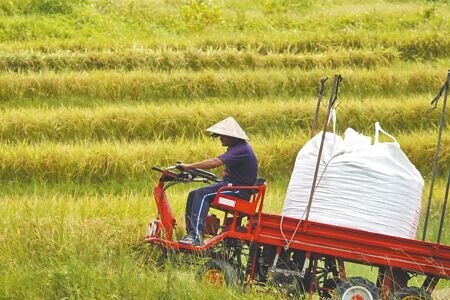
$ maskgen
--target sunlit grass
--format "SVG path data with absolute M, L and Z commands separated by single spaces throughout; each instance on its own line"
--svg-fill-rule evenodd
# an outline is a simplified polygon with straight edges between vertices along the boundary
M 142 244 L 148 222 L 156 216 L 156 206 L 151 194 L 152 181 L 148 185 L 134 191 L 130 190 L 120 194 L 111 194 L 107 193 L 71 196 L 56 189 L 46 192 L 38 189 L 35 194 L 16 195 L 14 194 L 1 196 L 0 224 L 2 231 L 0 235 L 0 294 L 21 298 L 92 297 L 153 298 L 155 294 L 172 299 L 188 297 L 207 297 L 221 295 L 226 298 L 233 297 L 238 293 L 240 298 L 249 299 L 262 296 L 276 297 L 266 291 L 262 294 L 253 289 L 242 295 L 232 289 L 208 290 L 196 283 L 194 276 L 199 268 L 195 265 L 186 265 L 181 257 L 174 257 L 165 263 L 165 268 L 158 267 L 159 249 Z M 280 213 L 283 202 L 287 183 L 283 181 L 269 181 L 264 212 Z M 179 185 L 167 191 L 169 200 L 179 224 L 184 223 L 183 216 L 187 192 L 197 185 Z M 348 276 L 363 276 L 369 278 L 376 276 L 373 268 L 347 264 Z M 433 241 L 436 233 L 440 205 L 434 203 L 432 211 L 429 240 Z M 443 182 L 439 181 L 436 186 L 436 196 L 443 192 Z M 185 234 L 181 224 L 176 230 L 176 238 Z M 448 231 L 444 230 L 443 243 L 448 243 L 450 238 Z M 444 281 L 437 286 L 441 288 L 447 286 Z M 194 263 L 198 258 L 193 257 L 189 260 Z M 450 225 L 447 219 L 445 228 Z M 177 288 L 181 284 L 183 289 Z
M 67 72 L 62 73 L 48 72 L 25 74 L 8 72 L 0 74 L 0 99 L 24 99 L 43 98 L 84 97 L 120 100 L 145 100 L 165 98 L 236 97 L 254 97 L 315 95 L 318 85 L 318 81 L 323 77 L 339 73 L 346 79 L 341 90 L 341 95 L 394 95 L 424 93 L 431 93 L 437 90 L 445 79 L 446 67 L 432 68 L 424 64 L 417 64 L 394 69 L 383 67 L 369 70 L 348 68 L 311 70 L 302 72 L 296 69 L 273 69 L 254 71 L 223 70 L 219 72 L 215 70 L 202 70 L 198 72 L 187 71 L 161 72 L 137 71 L 127 72 L 113 71 Z
M 105 141 L 101 142 L 83 141 L 67 144 L 51 142 L 31 143 L 0 143 L 0 162 L 1 178 L 6 181 L 20 180 L 26 182 L 63 182 L 72 180 L 76 182 L 106 182 L 112 180 L 122 181 L 137 180 L 147 175 L 152 165 L 172 165 L 176 161 L 193 162 L 216 156 L 225 151 L 216 140 L 206 137 L 195 139 L 187 138 L 180 136 L 173 136 L 169 139 L 127 142 L 115 141 Z M 270 178 L 278 178 L 286 175 L 286 170 L 292 170 L 295 158 L 299 150 L 310 139 L 306 130 L 281 136 L 257 136 L 251 141 L 259 159 L 259 171 L 261 175 Z M 416 167 L 426 176 L 430 173 L 435 150 L 437 134 L 433 131 L 420 131 L 403 134 L 398 134 L 396 137 L 407 156 Z M 448 136 L 443 136 L 439 158 L 439 166 L 449 165 L 450 155 Z M 447 172 L 442 167 L 437 172 L 441 175 Z
M 203 258 L 174 255 L 161 266 L 159 249 L 142 244 L 148 222 L 157 215 L 152 193 L 158 174 L 150 166 L 171 166 L 178 160 L 189 162 L 215 156 L 224 151 L 217 141 L 208 137 L 204 128 L 232 114 L 249 134 L 260 163 L 259 175 L 266 178 L 268 186 L 264 212 L 281 213 L 288 182 L 298 150 L 309 138 L 319 79 L 339 73 L 344 77 L 338 100 L 338 134 L 348 127 L 373 136 L 373 123 L 377 121 L 400 142 L 402 149 L 421 172 L 425 180 L 421 217 L 417 237 L 421 236 L 436 140 L 440 108 L 428 114 L 429 103 L 446 78 L 449 62 L 449 7 L 445 1 L 331 0 L 307 1 L 198 1 L 96 0 L 58 1 L 0 0 L 0 261 L 0 298 L 29 299 L 259 299 L 278 299 L 283 296 L 273 290 L 212 288 L 198 283 L 194 277 Z M 448 121 L 443 136 L 427 240 L 436 241 L 450 156 Z M 168 196 L 179 225 L 175 232 L 176 239 L 183 235 L 185 201 L 189 190 L 198 186 L 184 184 L 168 189 Z M 348 274 L 375 279 L 375 268 L 348 264 Z M 450 244 L 448 217 L 440 241 Z M 450 286 L 448 282 L 440 281 L 438 289 Z M 323 124 L 324 107 L 322 103 L 321 120 Z M 329 79 L 325 99 L 331 84 Z
M 70 143 L 79 140 L 101 141 L 106 140 L 127 141 L 178 138 L 194 138 L 204 136 L 204 125 L 213 124 L 227 116 L 231 115 L 238 120 L 252 138 L 293 134 L 310 129 L 316 104 L 313 94 L 311 97 L 291 98 L 235 99 L 216 99 L 178 103 L 148 103 L 108 104 L 91 107 L 67 106 L 61 101 L 59 107 L 44 107 L 45 102 L 39 107 L 5 108 L 0 119 L 0 140 L 7 142 L 16 142 L 25 141 L 29 142 L 54 141 Z M 393 101 L 388 97 L 370 97 L 366 98 L 340 97 L 337 112 L 337 127 L 340 132 L 348 127 L 372 135 L 374 122 L 378 121 L 387 130 L 393 134 L 403 134 L 415 131 L 434 130 L 439 123 L 440 109 L 431 110 L 430 101 L 431 95 L 401 97 Z M 320 128 L 323 128 L 322 119 L 328 99 L 323 100 L 321 113 Z M 237 112 L 235 106 L 240 106 Z
M 285 53 L 273 53 L 261 54 L 254 50 L 239 51 L 235 49 L 215 49 L 211 48 L 206 50 L 192 49 L 182 50 L 137 48 L 131 49 L 81 52 L 64 51 L 60 50 L 50 53 L 31 51 L 26 51 L 0 54 L 0 71 L 30 72 L 47 71 L 45 70 L 63 71 L 72 70 L 76 71 L 87 70 L 119 70 L 128 71 L 137 69 L 146 70 L 166 70 L 189 69 L 193 70 L 208 69 L 234 69 L 291 68 L 296 67 L 304 70 L 329 67 L 336 68 L 342 67 L 365 68 L 371 68 L 381 66 L 389 66 L 400 59 L 399 53 L 392 49 L 353 50 L 349 49 L 326 52 L 318 54 L 314 53 L 293 54 Z

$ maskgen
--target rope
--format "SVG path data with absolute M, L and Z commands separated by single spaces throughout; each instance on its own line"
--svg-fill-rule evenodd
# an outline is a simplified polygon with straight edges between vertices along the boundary
M 301 217 L 297 223 L 296 227 L 290 239 L 288 240 L 285 235 L 282 227 L 284 219 L 284 215 L 282 215 L 280 223 L 280 232 L 286 244 L 284 247 L 286 251 L 287 250 L 288 250 L 296 234 L 301 223 L 302 222 L 307 210 L 305 209 L 302 216 Z M 333 156 L 332 156 L 328 162 L 326 163 L 324 168 L 315 187 L 313 191 L 313 195 L 317 189 L 318 188 L 321 181 L 327 168 L 333 159 L 339 155 L 337 154 Z M 331 116 L 330 114 L 330 118 L 328 121 L 329 123 L 332 119 L 333 121 L 333 133 L 335 133 L 336 125 L 336 114 L 334 108 Z M 336 135 L 334 135 L 333 144 L 332 148 L 330 149 L 335 149 L 336 139 Z

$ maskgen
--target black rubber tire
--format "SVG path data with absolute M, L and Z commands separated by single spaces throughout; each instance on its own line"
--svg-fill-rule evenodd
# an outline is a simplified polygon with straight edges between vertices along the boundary
M 364 288 L 368 290 L 372 296 L 374 300 L 380 300 L 381 298 L 380 293 L 380 289 L 376 287 L 377 286 L 367 279 L 362 277 L 351 277 L 346 280 L 338 283 L 336 289 L 336 293 L 339 297 L 339 299 L 341 299 L 345 292 L 350 288 L 359 286 Z
M 397 291 L 392 299 L 393 300 L 430 300 L 432 299 L 430 294 L 428 293 L 423 289 L 418 287 L 404 287 Z
M 231 264 L 225 261 L 221 260 L 212 259 L 207 261 L 198 272 L 196 276 L 197 280 L 202 282 L 207 283 L 214 285 L 222 285 L 225 283 L 226 286 L 232 286 L 238 284 L 238 275 L 236 271 Z

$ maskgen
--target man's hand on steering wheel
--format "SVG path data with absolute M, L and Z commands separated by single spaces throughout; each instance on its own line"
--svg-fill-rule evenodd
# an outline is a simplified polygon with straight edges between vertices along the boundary
M 176 166 L 177 169 L 183 171 L 189 171 L 191 169 L 188 165 L 188 164 L 181 163 L 177 163 Z

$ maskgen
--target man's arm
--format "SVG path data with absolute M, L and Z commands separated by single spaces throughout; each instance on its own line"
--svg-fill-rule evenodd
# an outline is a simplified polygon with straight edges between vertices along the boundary
M 189 164 L 178 164 L 178 166 L 182 168 L 184 170 L 188 170 L 196 168 L 203 169 L 210 169 L 218 167 L 222 165 L 223 165 L 223 163 L 220 159 L 216 157 L 217 158 L 213 158 L 207 159 L 202 161 Z

